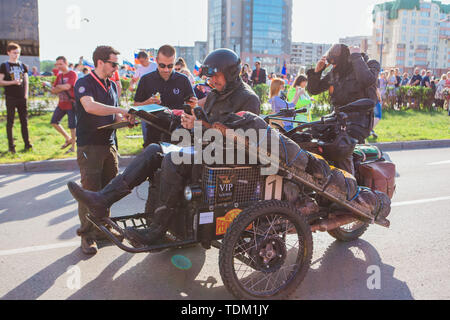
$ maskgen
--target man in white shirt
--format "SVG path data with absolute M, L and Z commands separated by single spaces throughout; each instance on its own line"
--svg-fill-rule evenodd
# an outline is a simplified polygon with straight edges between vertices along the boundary
M 136 73 L 135 74 L 131 81 L 130 88 L 131 92 L 135 90 L 136 85 L 142 77 L 157 70 L 157 65 L 155 62 L 151 62 L 147 53 L 143 51 L 139 53 L 137 58 L 140 63 L 137 67 Z

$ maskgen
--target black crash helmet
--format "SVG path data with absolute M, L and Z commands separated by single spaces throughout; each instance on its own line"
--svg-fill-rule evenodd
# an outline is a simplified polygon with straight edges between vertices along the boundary
M 350 56 L 350 52 L 348 46 L 347 46 L 343 44 L 334 44 L 329 50 L 326 55 L 328 63 L 332 65 L 340 65 L 344 63 L 345 64 Z
M 204 61 L 200 71 L 200 76 L 205 76 L 210 77 L 214 76 L 218 72 L 222 72 L 224 75 L 227 82 L 232 82 L 236 81 L 239 77 L 241 69 L 241 60 L 237 54 L 233 51 L 229 49 L 217 49 L 209 54 Z

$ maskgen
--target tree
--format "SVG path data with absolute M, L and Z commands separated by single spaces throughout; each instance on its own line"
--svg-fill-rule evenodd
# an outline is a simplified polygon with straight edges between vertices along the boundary
M 53 68 L 54 69 L 56 61 L 46 60 L 45 61 L 41 61 L 40 65 L 41 73 L 48 72 L 52 73 Z

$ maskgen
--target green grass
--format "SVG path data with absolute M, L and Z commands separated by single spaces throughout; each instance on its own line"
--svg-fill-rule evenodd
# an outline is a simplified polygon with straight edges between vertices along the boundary
M 399 111 L 388 110 L 383 112 L 383 119 L 375 129 L 376 132 L 379 137 L 377 140 L 373 139 L 368 140 L 371 142 L 398 142 L 409 141 L 432 140 L 443 140 L 450 139 L 450 118 L 446 111 L 417 111 L 413 110 Z
M 379 137 L 378 140 L 371 139 L 370 142 L 385 142 L 450 139 L 450 118 L 445 111 L 433 111 L 435 112 L 407 110 L 409 111 L 385 111 L 383 115 L 384 118 L 375 130 Z M 5 117 L 0 117 L 0 164 L 15 163 L 56 159 L 72 158 L 77 157 L 75 153 L 66 155 L 64 150 L 59 149 L 65 141 L 63 137 L 50 125 L 52 113 L 47 113 L 42 116 L 30 117 L 29 122 L 30 137 L 34 150 L 26 153 L 23 151 L 24 147 L 20 131 L 20 123 L 17 117 L 15 121 L 14 133 L 17 155 L 8 154 L 8 146 L 6 132 L 6 121 Z M 123 129 L 118 131 L 119 148 L 119 152 L 122 156 L 139 154 L 142 150 L 142 139 L 131 139 L 126 137 L 133 136 L 141 136 L 141 130 L 140 126 L 132 129 Z M 63 127 L 67 130 L 67 118 L 65 117 L 62 122 Z
M 52 113 L 46 113 L 45 115 L 33 117 L 30 117 L 28 125 L 29 129 L 30 140 L 33 146 L 33 150 L 28 152 L 24 152 L 24 145 L 21 134 L 20 121 L 16 115 L 14 127 L 14 135 L 17 153 L 14 155 L 8 152 L 8 144 L 6 132 L 6 117 L 0 117 L 0 164 L 15 163 L 56 159 L 75 158 L 77 153 L 65 154 L 68 149 L 64 150 L 60 149 L 65 140 L 50 124 Z M 119 151 L 120 155 L 131 155 L 138 154 L 142 149 L 143 139 L 130 139 L 126 136 L 133 136 L 142 135 L 140 126 L 132 129 L 123 129 L 118 131 Z M 70 132 L 67 127 L 67 117 L 64 117 L 61 123 L 67 132 Z

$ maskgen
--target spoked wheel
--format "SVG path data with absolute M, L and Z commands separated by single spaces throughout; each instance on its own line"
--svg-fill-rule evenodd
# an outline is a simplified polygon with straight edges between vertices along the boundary
M 328 233 L 333 237 L 339 241 L 346 242 L 350 242 L 359 239 L 367 230 L 369 226 L 369 224 L 359 221 L 355 221 L 350 224 L 340 227 L 334 230 L 329 231 Z
M 304 218 L 297 213 L 289 204 L 279 201 L 265 201 L 244 211 L 238 216 L 228 230 L 220 250 L 219 262 L 220 272 L 224 283 L 227 288 L 236 298 L 248 300 L 255 299 L 285 299 L 296 290 L 303 280 L 309 270 L 313 251 L 312 233 Z

